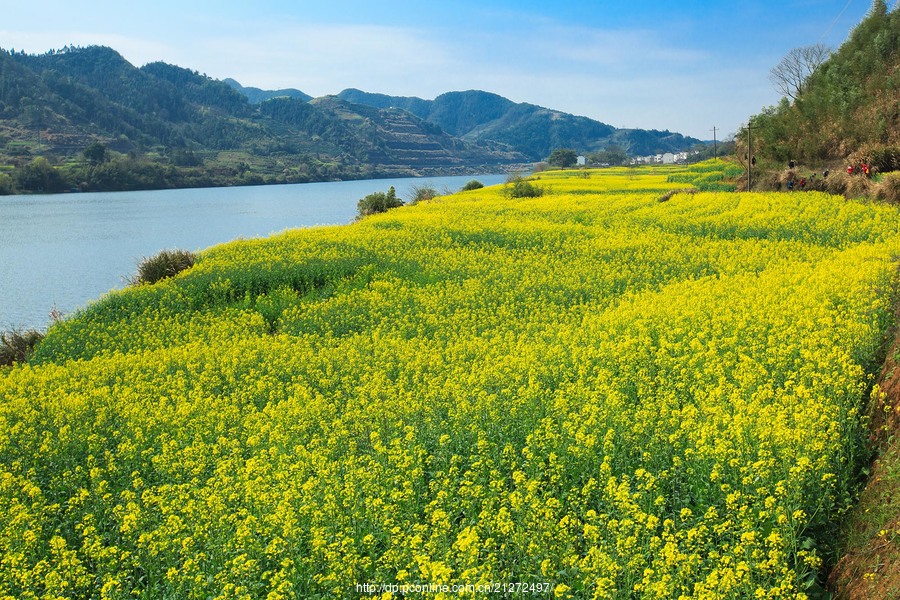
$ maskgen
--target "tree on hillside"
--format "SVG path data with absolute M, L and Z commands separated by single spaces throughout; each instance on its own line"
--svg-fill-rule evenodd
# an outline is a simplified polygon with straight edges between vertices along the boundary
M 37 157 L 28 164 L 15 170 L 15 182 L 17 190 L 25 192 L 54 193 L 64 191 L 67 187 L 67 183 L 58 170 L 53 167 L 45 157 Z
M 576 150 L 559 148 L 552 151 L 547 161 L 550 165 L 562 168 L 568 168 L 574 166 L 577 161 L 577 155 Z
M 847 40 L 804 81 L 794 99 L 785 95 L 778 104 L 753 117 L 753 153 L 761 159 L 785 163 L 790 159 L 808 163 L 818 163 L 845 158 L 865 146 L 878 151 L 879 156 L 886 156 L 900 147 L 900 99 L 896 92 L 895 72 L 900 66 L 900 5 L 887 11 L 887 4 L 881 0 L 875 0 L 869 13 L 851 32 Z M 746 151 L 746 132 L 738 134 L 740 156 Z M 878 169 L 889 168 L 885 160 Z
M 84 157 L 94 166 L 104 163 L 109 158 L 106 146 L 99 142 L 94 142 L 83 150 Z
M 770 72 L 770 80 L 778 91 L 792 100 L 796 100 L 801 93 L 807 80 L 817 68 L 829 58 L 832 52 L 830 48 L 820 43 L 810 46 L 792 49 Z

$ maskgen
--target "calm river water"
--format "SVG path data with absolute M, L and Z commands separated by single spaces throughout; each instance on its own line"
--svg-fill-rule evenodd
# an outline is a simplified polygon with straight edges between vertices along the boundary
M 241 237 L 246 238 L 265 236 L 292 228 L 349 223 L 355 218 L 357 201 L 365 195 L 394 186 L 399 197 L 408 199 L 414 185 L 430 185 L 441 193 L 446 189 L 456 191 L 473 178 L 487 185 L 502 183 L 504 175 L 482 175 L 407 179 L 389 179 L 268 186 L 132 192 L 0 197 L 0 331 L 15 328 L 46 328 L 52 309 L 67 315 L 114 288 L 122 288 L 126 279 L 134 274 L 139 261 L 164 249 L 198 250 Z

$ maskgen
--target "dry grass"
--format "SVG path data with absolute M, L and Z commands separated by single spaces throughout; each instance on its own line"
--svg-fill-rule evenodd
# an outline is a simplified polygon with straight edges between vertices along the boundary
M 852 175 L 848 177 L 847 189 L 844 195 L 848 198 L 860 198 L 869 197 L 872 195 L 873 187 L 873 181 L 866 177 L 861 175 Z
M 885 173 L 893 171 L 900 170 L 900 147 L 887 145 L 875 144 L 865 144 L 850 154 L 847 159 L 850 164 L 859 165 L 864 163 L 869 165 L 873 169 L 873 173 Z
M 0 366 L 10 366 L 16 363 L 24 363 L 37 345 L 44 337 L 43 333 L 33 330 L 28 330 L 23 332 L 16 330 L 0 333 Z
M 842 170 L 837 170 L 837 171 L 830 173 L 826 180 L 826 191 L 832 194 L 839 195 L 846 195 L 850 182 L 851 176 Z
M 890 173 L 886 173 L 874 187 L 874 194 L 877 199 L 891 203 L 900 203 L 900 172 L 894 172 Z

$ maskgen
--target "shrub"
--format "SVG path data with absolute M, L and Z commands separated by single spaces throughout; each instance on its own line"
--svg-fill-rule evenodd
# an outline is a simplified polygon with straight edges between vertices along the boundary
M 144 259 L 138 267 L 138 274 L 132 279 L 131 284 L 152 284 L 168 277 L 172 277 L 194 265 L 195 255 L 189 251 L 181 250 L 164 250 L 154 256 Z
M 848 177 L 847 189 L 844 195 L 848 198 L 859 198 L 869 196 L 871 195 L 873 184 L 871 180 L 861 175 L 854 175 Z
M 14 331 L 0 333 L 0 366 L 10 366 L 16 363 L 21 363 L 25 362 L 39 342 L 43 339 L 44 335 L 36 330 L 29 330 L 22 332 L 14 330 Z
M 874 194 L 877 199 L 893 203 L 900 203 L 900 172 L 893 172 L 885 174 L 875 187 Z
M 13 194 L 14 190 L 13 179 L 8 175 L 4 173 L 0 173 L 0 195 L 8 195 Z
M 22 191 L 42 193 L 53 193 L 65 191 L 69 185 L 59 170 L 52 166 L 46 158 L 38 157 L 26 165 L 18 169 L 15 174 L 15 187 Z
M 410 204 L 415 204 L 421 201 L 430 200 L 438 196 L 438 192 L 432 187 L 423 183 L 422 185 L 415 185 L 410 189 L 411 197 Z
M 109 153 L 105 145 L 96 141 L 83 150 L 82 153 L 86 160 L 94 166 L 101 164 L 109 159 Z
M 390 209 L 399 207 L 403 205 L 403 201 L 396 197 L 395 189 L 392 185 L 387 193 L 381 192 L 377 192 L 370 194 L 358 201 L 358 218 L 380 213 L 385 212 Z
M 471 180 L 464 185 L 461 189 L 461 191 L 470 191 L 480 189 L 484 187 L 484 184 L 477 180 Z
M 543 188 L 530 182 L 520 176 L 516 176 L 507 181 L 505 191 L 507 196 L 511 198 L 526 198 L 543 196 L 544 192 Z
M 848 190 L 851 177 L 843 170 L 837 170 L 830 173 L 828 177 L 824 179 L 826 189 L 829 193 L 837 195 L 847 195 Z

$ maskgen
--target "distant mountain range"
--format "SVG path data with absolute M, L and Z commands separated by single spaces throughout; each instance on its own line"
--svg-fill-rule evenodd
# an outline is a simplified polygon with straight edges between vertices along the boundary
M 405 110 L 428 122 L 436 124 L 449 134 L 479 145 L 504 144 L 534 161 L 543 160 L 556 148 L 571 148 L 585 154 L 616 146 L 635 156 L 688 150 L 702 141 L 665 130 L 619 129 L 595 120 L 525 103 L 517 103 L 495 94 L 478 90 L 445 93 L 430 101 L 415 97 L 398 97 L 364 92 L 356 89 L 348 89 L 338 93 L 339 97 L 349 102 L 381 108 L 393 107 Z
M 517 103 L 496 94 L 477 90 L 445 93 L 430 101 L 415 97 L 391 96 L 350 88 L 338 93 L 337 97 L 350 103 L 381 109 L 402 109 L 428 122 L 438 125 L 445 132 L 469 142 L 495 148 L 497 143 L 505 145 L 534 161 L 545 159 L 554 149 L 566 147 L 586 153 L 616 146 L 634 156 L 686 150 L 698 144 L 700 140 L 667 131 L 635 129 L 618 129 L 598 121 L 526 103 Z M 253 105 L 277 98 L 290 98 L 306 101 L 313 99 L 298 89 L 287 89 L 268 91 L 252 87 L 244 87 L 230 77 L 225 82 L 248 98 Z
M 314 98 L 294 88 L 270 91 L 242 86 L 231 78 L 221 82 L 191 70 L 159 62 L 136 68 L 113 49 L 101 46 L 71 47 L 38 55 L 0 50 L 0 163 L 17 164 L 40 154 L 61 164 L 96 141 L 112 150 L 176 163 L 187 153 L 211 172 L 239 172 L 241 177 L 262 177 L 262 181 L 291 181 L 460 171 L 487 166 L 543 160 L 555 149 L 563 147 L 586 153 L 616 146 L 633 155 L 685 150 L 701 141 L 668 131 L 619 129 L 594 120 L 511 100 L 483 91 L 449 92 L 431 100 L 373 94 L 350 88 L 334 96 Z

